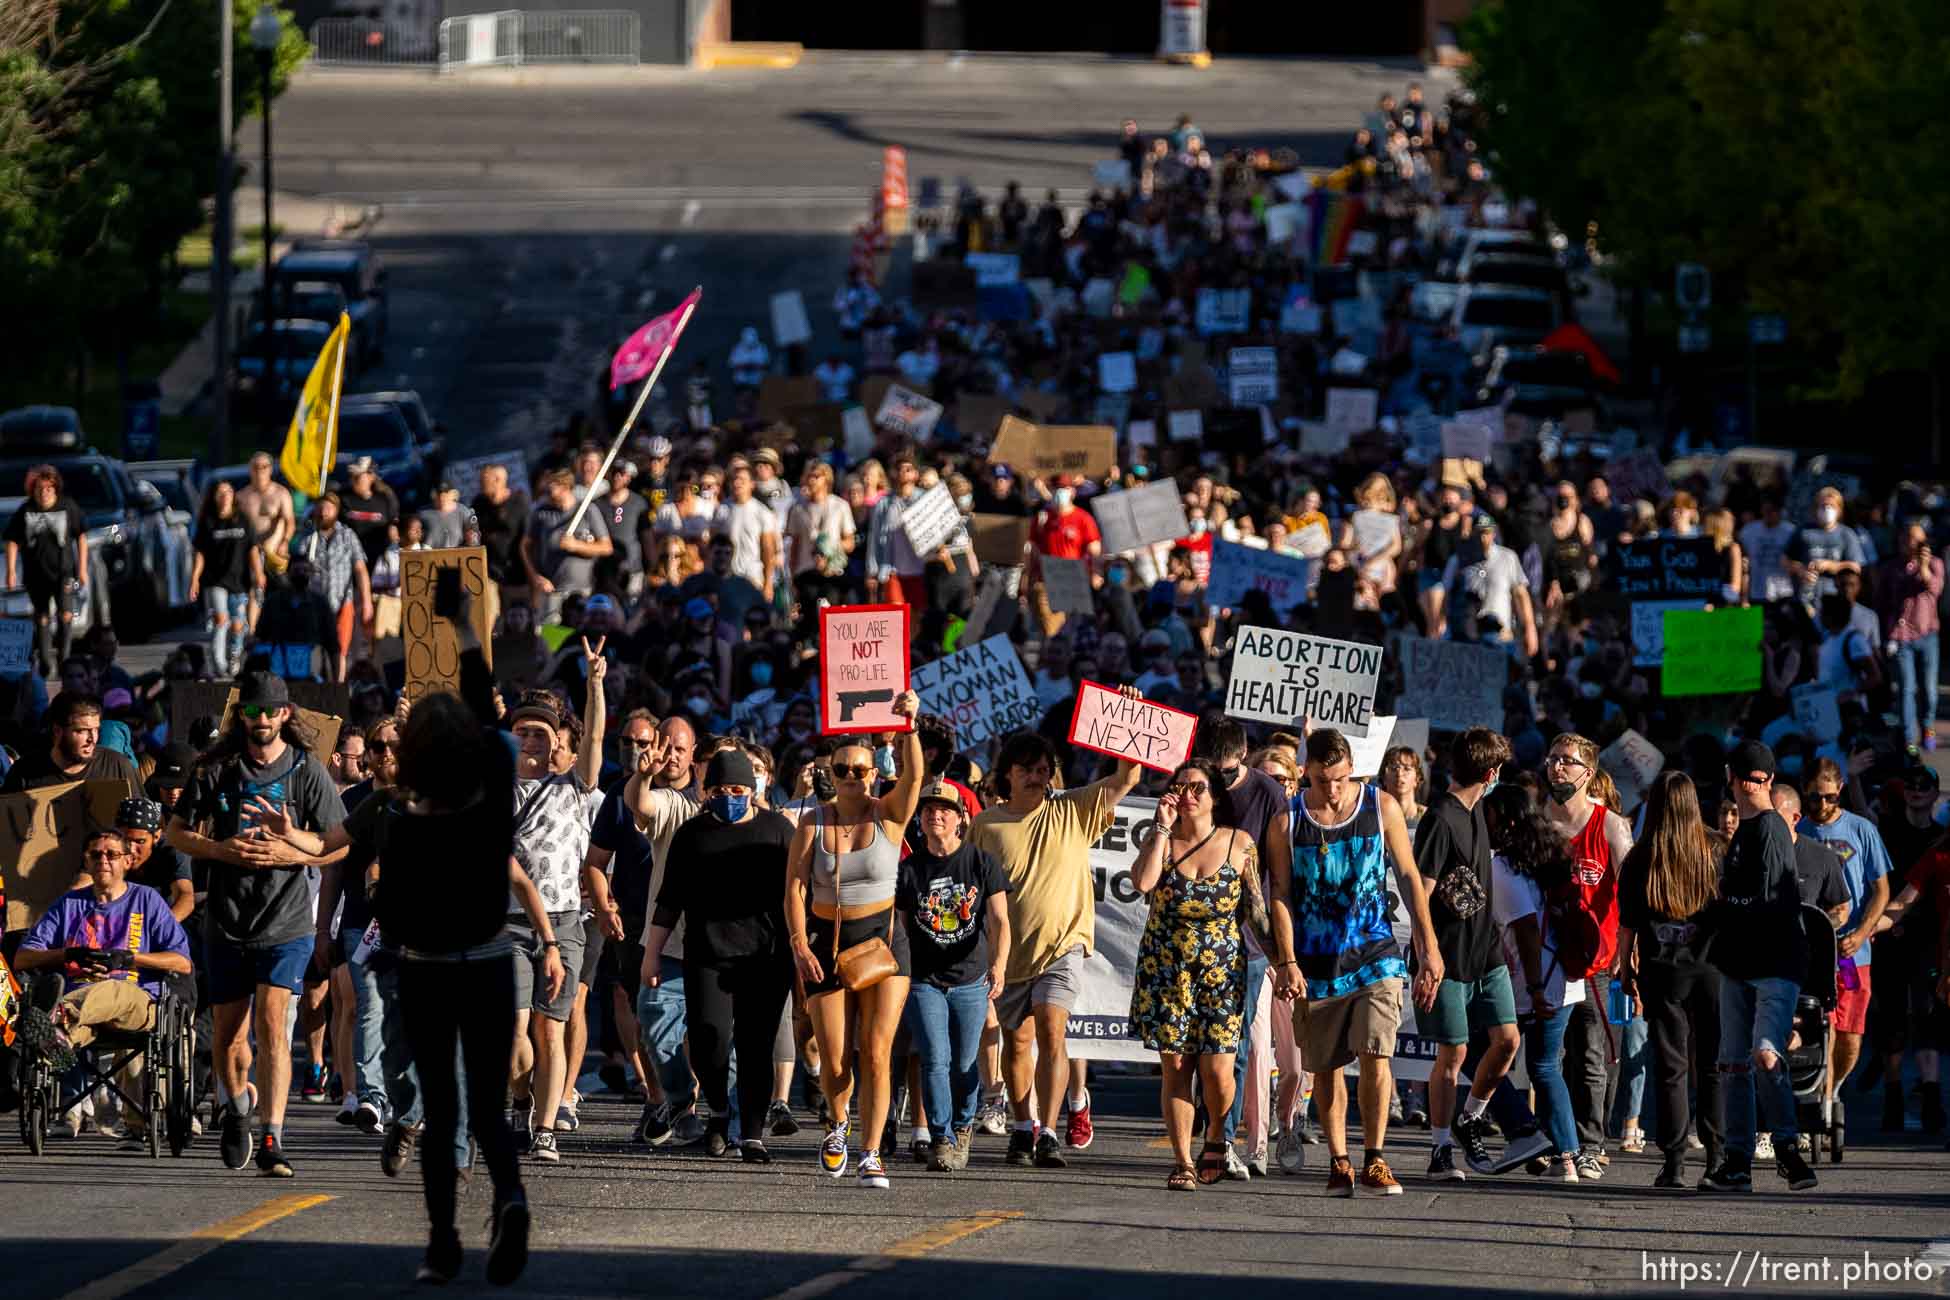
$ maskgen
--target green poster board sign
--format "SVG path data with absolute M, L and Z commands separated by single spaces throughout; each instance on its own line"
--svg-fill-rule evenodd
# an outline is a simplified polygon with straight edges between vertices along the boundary
M 1662 690 L 1665 697 L 1715 695 L 1757 691 L 1762 683 L 1761 651 L 1763 631 L 1763 611 L 1758 606 L 1712 610 L 1669 610 L 1663 615 L 1665 643 Z

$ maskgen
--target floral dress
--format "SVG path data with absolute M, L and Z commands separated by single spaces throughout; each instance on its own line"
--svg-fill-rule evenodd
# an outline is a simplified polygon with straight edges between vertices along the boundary
M 1191 879 L 1169 866 L 1153 892 L 1150 915 L 1138 947 L 1137 968 L 1130 1015 L 1133 1031 L 1146 1048 L 1186 1055 L 1236 1052 L 1241 1041 L 1246 981 L 1246 957 L 1238 914 L 1245 886 L 1241 868 L 1229 860 L 1210 879 Z M 1255 855 L 1248 840 L 1243 870 L 1257 870 Z

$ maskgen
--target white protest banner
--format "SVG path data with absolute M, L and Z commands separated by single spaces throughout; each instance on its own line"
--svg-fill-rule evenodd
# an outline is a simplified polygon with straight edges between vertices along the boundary
M 1379 394 L 1377 390 L 1367 388 L 1333 387 L 1328 389 L 1325 413 L 1326 424 L 1331 428 L 1354 434 L 1363 433 L 1375 427 L 1377 420 Z
M 32 619 L 6 618 L 0 620 L 0 677 L 15 678 L 24 676 L 31 671 L 35 624 Z
M 1228 371 L 1230 400 L 1234 406 L 1253 405 L 1277 401 L 1279 394 L 1277 354 L 1270 346 L 1230 349 Z
M 1303 421 L 1301 425 L 1300 449 L 1303 455 L 1318 457 L 1335 457 L 1347 452 L 1352 435 L 1347 428 L 1337 428 L 1321 422 Z
M 972 252 L 964 256 L 964 264 L 975 273 L 975 281 L 978 288 L 1001 287 L 1017 283 L 1020 278 L 1020 258 L 1016 253 Z
M 1348 737 L 1352 763 L 1351 775 L 1358 779 L 1369 779 L 1378 775 L 1387 750 L 1391 747 L 1396 717 L 1383 715 L 1372 717 L 1366 737 Z
M 1168 428 L 1169 440 L 1173 442 L 1186 441 L 1201 441 L 1203 437 L 1203 411 L 1196 409 L 1174 410 L 1168 412 Z
M 1502 647 L 1410 636 L 1401 640 L 1404 686 L 1397 712 L 1428 720 L 1432 728 L 1458 731 L 1479 725 L 1500 731 L 1504 725 L 1503 690 L 1508 680 L 1509 656 Z
M 512 449 L 504 451 L 448 462 L 443 473 L 444 477 L 460 489 L 462 502 L 469 502 L 480 490 L 480 472 L 491 466 L 500 466 L 506 471 L 510 492 L 533 500 L 533 496 L 528 477 L 526 453 Z
M 1283 615 L 1295 605 L 1306 602 L 1312 575 L 1312 562 L 1304 557 L 1244 545 L 1214 538 L 1206 596 L 1208 603 L 1215 608 L 1236 609 L 1248 591 L 1265 591 L 1273 611 Z
M 850 405 L 842 413 L 843 447 L 850 460 L 861 460 L 872 456 L 875 445 L 875 437 L 864 407 Z
M 1634 650 L 1634 665 L 1638 667 L 1659 667 L 1664 661 L 1664 613 L 1669 610 L 1701 610 L 1707 607 L 1704 600 L 1670 600 L 1666 601 L 1635 601 L 1631 606 L 1631 632 Z
M 1093 181 L 1100 186 L 1128 189 L 1132 184 L 1132 171 L 1129 160 L 1121 159 L 1101 161 L 1093 166 Z
M 1066 559 L 1058 557 L 1044 557 L 1040 562 L 1046 596 L 1052 610 L 1059 613 L 1074 613 L 1089 616 L 1095 613 L 1088 561 L 1080 559 Z
M 1137 388 L 1136 358 L 1130 351 L 1099 354 L 1098 362 L 1100 386 L 1105 393 L 1129 393 Z
M 1197 716 L 1144 699 L 1127 697 L 1117 690 L 1085 679 L 1080 686 L 1067 739 L 1074 745 L 1159 771 L 1170 772 L 1185 762 L 1189 755 L 1197 726 Z
M 996 634 L 946 657 L 914 667 L 909 682 L 921 699 L 922 712 L 942 716 L 955 725 L 957 742 L 964 752 L 975 750 L 995 739 L 1036 724 L 1044 711 L 1015 649 L 1006 634 Z
M 909 606 L 896 604 L 863 606 L 828 606 L 820 608 L 819 635 L 820 721 L 824 735 L 908 730 L 909 722 L 893 712 L 892 705 L 902 691 L 909 689 Z
M 1293 239 L 1307 229 L 1309 224 L 1306 208 L 1302 204 L 1289 202 L 1270 206 L 1265 209 L 1264 217 L 1269 245 L 1278 245 Z
M 1353 737 L 1368 735 L 1383 652 L 1381 647 L 1273 629 L 1241 627 L 1235 639 L 1225 712 L 1232 717 L 1289 725 L 1308 720 L 1316 727 L 1331 727 Z
M 775 345 L 783 347 L 812 341 L 812 331 L 802 294 L 797 290 L 788 290 L 772 294 L 770 300 L 772 327 Z
M 1138 945 L 1149 918 L 1149 899 L 1133 887 L 1134 868 L 1143 844 L 1153 832 L 1156 799 L 1133 797 L 1118 802 L 1110 829 L 1088 851 L 1095 898 L 1095 940 L 1079 971 L 1076 1001 L 1069 1011 L 1065 1045 L 1072 1059 L 1155 1062 L 1156 1054 L 1138 1042 L 1129 1020 Z
M 1636 731 L 1628 729 L 1599 755 L 1599 766 L 1610 775 L 1618 790 L 1620 807 L 1613 810 L 1628 817 L 1643 800 L 1652 782 L 1664 767 L 1665 759 L 1662 752 Z
M 1155 543 L 1174 540 L 1190 532 L 1176 482 L 1168 479 L 1139 488 L 1101 494 L 1091 499 L 1090 508 L 1098 523 L 1104 552 L 1109 555 L 1130 552 Z
M 1131 420 L 1126 427 L 1127 438 L 1133 447 L 1155 447 L 1158 442 L 1158 433 L 1155 420 Z
M 1249 324 L 1251 289 L 1222 289 L 1207 287 L 1199 289 L 1196 300 L 1195 319 L 1197 332 L 1202 335 L 1246 332 Z
M 1446 421 L 1441 424 L 1441 450 L 1444 458 L 1463 459 L 1487 463 L 1491 457 L 1492 430 L 1476 422 Z
M 1813 681 L 1792 688 L 1790 694 L 1795 720 L 1805 733 L 1820 744 L 1829 744 L 1839 741 L 1842 727 L 1839 709 L 1839 693 L 1834 687 L 1824 687 Z
M 925 558 L 947 543 L 963 525 L 963 520 L 951 490 L 946 483 L 937 483 L 935 487 L 914 497 L 902 508 L 901 525 L 916 555 Z
M 875 417 L 875 424 L 916 441 L 926 441 L 945 409 L 941 404 L 897 384 L 892 384 L 888 388 Z

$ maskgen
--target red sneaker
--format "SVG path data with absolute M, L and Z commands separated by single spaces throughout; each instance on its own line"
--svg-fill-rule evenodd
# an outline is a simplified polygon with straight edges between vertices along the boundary
M 1080 1150 L 1088 1148 L 1094 1139 L 1094 1130 L 1091 1119 L 1089 1099 L 1087 1090 L 1081 1107 L 1070 1104 L 1067 1131 L 1067 1145 L 1073 1149 Z

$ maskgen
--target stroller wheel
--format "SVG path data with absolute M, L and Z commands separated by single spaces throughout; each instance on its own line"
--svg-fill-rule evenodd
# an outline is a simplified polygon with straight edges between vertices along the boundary
M 1843 1162 L 1845 1146 L 1845 1127 L 1839 1115 L 1831 1121 L 1828 1137 L 1829 1160 L 1831 1164 L 1839 1164 Z

